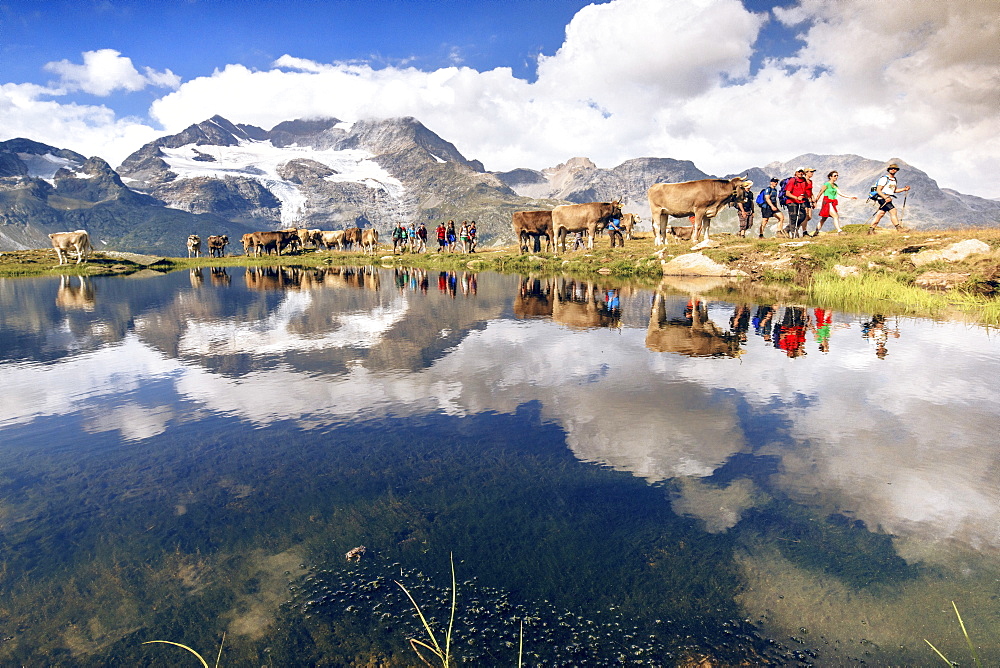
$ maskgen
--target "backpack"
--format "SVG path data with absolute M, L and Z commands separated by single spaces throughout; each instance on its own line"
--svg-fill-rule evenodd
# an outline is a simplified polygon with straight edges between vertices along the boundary
M 877 201 L 880 196 L 878 193 L 878 188 L 884 176 L 880 176 L 872 186 L 871 186 L 868 199 L 867 201 Z M 887 179 L 887 181 L 885 185 L 889 184 Z
M 778 202 L 777 202 L 779 206 L 786 206 L 788 202 L 787 200 L 786 193 L 787 186 L 791 179 L 791 177 L 787 177 L 779 182 L 779 187 Z
M 767 204 L 766 195 L 768 188 L 765 188 L 760 191 L 757 196 L 755 201 L 757 205 L 762 206 Z

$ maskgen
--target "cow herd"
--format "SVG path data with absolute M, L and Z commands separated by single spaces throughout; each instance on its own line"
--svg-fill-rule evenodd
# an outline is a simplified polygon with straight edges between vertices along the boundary
M 730 179 L 706 179 L 677 183 L 656 183 L 647 192 L 651 214 L 655 245 L 661 245 L 671 240 L 709 241 L 709 230 L 712 219 L 727 205 L 743 196 L 754 185 L 743 176 Z M 638 216 L 622 213 L 621 199 L 608 202 L 596 202 L 556 206 L 553 210 L 522 211 L 512 214 L 512 228 L 522 252 L 528 252 L 531 241 L 540 250 L 541 238 L 545 237 L 545 250 L 566 251 L 566 236 L 572 232 L 579 238 L 586 235 L 588 248 L 593 249 L 595 236 L 604 230 L 612 220 L 618 219 L 626 238 L 630 239 Z M 686 227 L 674 227 L 668 225 L 670 217 L 688 219 L 691 224 Z
M 274 252 L 279 255 L 286 248 L 290 250 L 303 249 L 308 245 L 312 245 L 316 248 L 347 250 L 357 246 L 367 252 L 376 253 L 378 241 L 378 231 L 374 229 L 363 229 L 355 227 L 343 230 L 327 231 L 312 229 L 292 228 L 276 231 L 246 233 L 241 239 L 245 254 L 257 256 Z

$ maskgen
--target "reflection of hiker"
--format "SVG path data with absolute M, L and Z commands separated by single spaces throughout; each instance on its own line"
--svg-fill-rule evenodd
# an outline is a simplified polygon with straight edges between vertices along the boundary
M 808 324 L 809 318 L 804 307 L 796 306 L 785 307 L 781 326 L 781 330 L 775 342 L 775 346 L 783 350 L 790 359 L 805 355 L 806 328 Z
M 910 185 L 898 189 L 895 177 L 900 168 L 897 164 L 893 163 L 887 167 L 887 174 L 880 177 L 876 184 L 872 198 L 879 208 L 868 230 L 868 234 L 874 234 L 882 218 L 888 211 L 892 224 L 898 232 L 907 231 L 902 226 L 898 213 L 892 201 L 896 193 L 910 191 Z
M 746 342 L 750 321 L 750 307 L 746 304 L 739 304 L 735 306 L 734 313 L 730 320 L 730 331 L 735 334 L 740 342 Z
M 814 308 L 815 326 L 815 338 L 818 343 L 819 350 L 822 352 L 829 352 L 829 341 L 831 332 L 832 314 L 824 309 L 820 308 Z
M 764 340 L 769 342 L 771 338 L 772 321 L 774 312 L 774 307 L 767 305 L 759 305 L 753 318 L 752 323 L 756 334 L 762 337 Z
M 870 340 L 875 343 L 876 349 L 876 356 L 880 359 L 884 359 L 888 353 L 886 343 L 890 335 L 895 338 L 899 338 L 899 331 L 887 328 L 884 315 L 876 314 L 871 317 L 870 321 L 862 324 L 862 337 Z

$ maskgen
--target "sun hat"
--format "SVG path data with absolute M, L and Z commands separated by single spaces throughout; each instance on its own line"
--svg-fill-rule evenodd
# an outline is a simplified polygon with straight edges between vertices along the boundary
M 899 170 L 900 168 L 898 164 L 894 163 L 890 163 L 887 168 L 887 171 L 893 169 Z

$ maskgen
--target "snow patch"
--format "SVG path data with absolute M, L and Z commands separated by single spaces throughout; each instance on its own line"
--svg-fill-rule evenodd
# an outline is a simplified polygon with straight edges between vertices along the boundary
M 60 157 L 47 153 L 43 155 L 24 153 L 18 153 L 17 156 L 26 164 L 29 176 L 49 180 L 53 179 L 55 172 L 62 168 L 74 170 L 79 166 L 76 162 L 70 159 Z
M 337 172 L 325 180 L 336 182 L 353 182 L 384 190 L 392 197 L 399 198 L 405 191 L 402 184 L 374 161 L 371 153 L 359 149 L 341 150 L 317 150 L 310 147 L 289 146 L 276 148 L 270 141 L 249 140 L 241 140 L 237 146 L 186 145 L 178 148 L 161 147 L 163 158 L 171 171 L 177 174 L 179 179 L 241 177 L 257 180 L 281 201 L 281 223 L 287 227 L 295 226 L 307 202 L 307 196 L 297 184 L 283 179 L 278 175 L 279 166 L 296 159 L 308 159 L 322 164 Z M 212 156 L 215 161 L 197 160 L 199 153 Z

